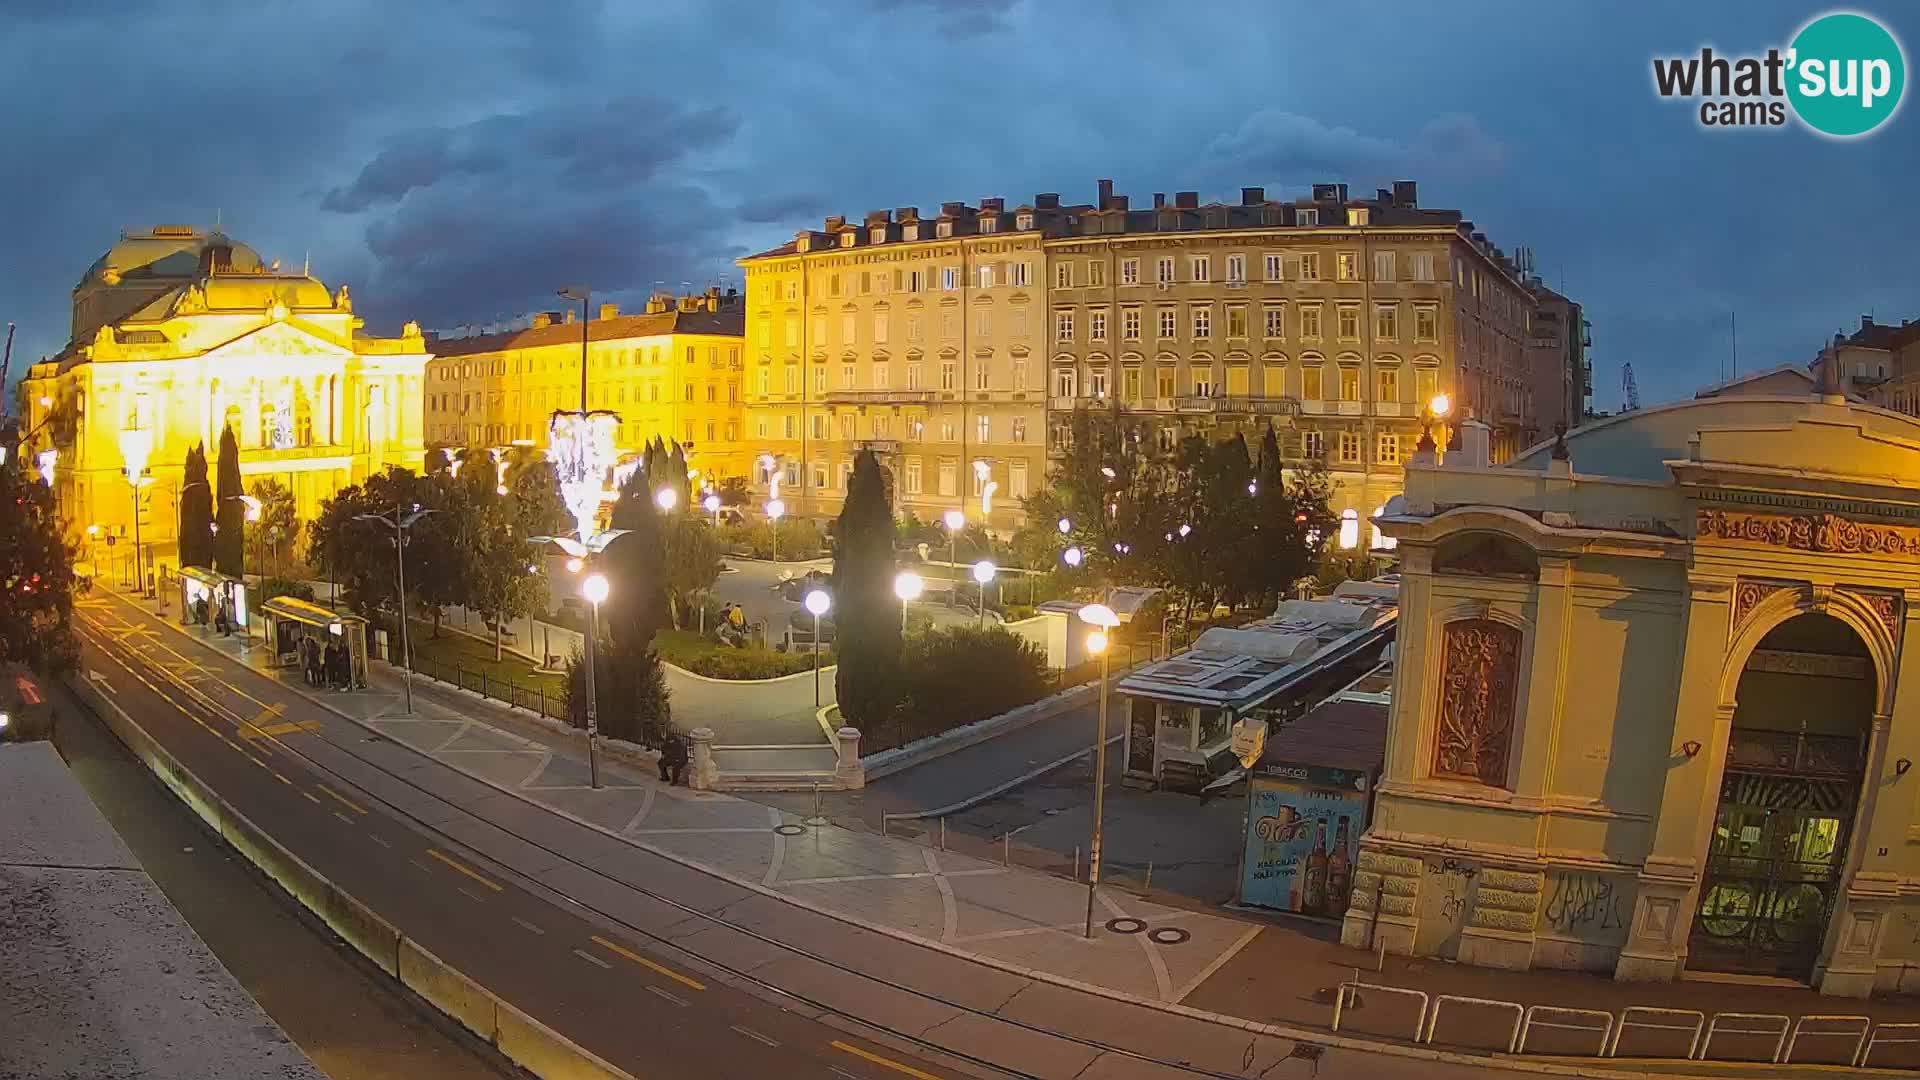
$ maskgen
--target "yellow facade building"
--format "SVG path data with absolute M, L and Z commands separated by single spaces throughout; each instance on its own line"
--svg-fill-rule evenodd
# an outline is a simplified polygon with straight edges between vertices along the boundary
M 1584 968 L 1636 980 L 1671 980 L 1686 971 L 1785 977 L 1850 997 L 1920 984 L 1920 774 L 1920 689 L 1907 631 L 1920 632 L 1920 421 L 1839 394 L 1783 393 L 1773 372 L 1697 399 L 1605 419 L 1494 467 L 1462 455 L 1408 469 L 1407 491 L 1380 523 L 1399 542 L 1401 623 L 1387 757 L 1344 928 L 1347 943 L 1500 967 Z
M 1419 436 L 1421 407 L 1438 393 L 1450 394 L 1457 416 L 1485 422 L 1496 461 L 1546 434 L 1536 414 L 1526 342 L 1537 295 L 1533 283 L 1457 211 L 1420 208 L 1411 181 L 1356 199 L 1340 184 L 1316 184 L 1307 197 L 1270 201 L 1262 188 L 1246 188 L 1238 205 L 1201 204 L 1193 191 L 1135 209 L 1103 180 L 1095 203 L 1066 205 L 1053 193 L 1009 209 L 1001 199 L 946 204 L 930 219 L 914 208 L 873 212 L 857 222 L 834 216 L 781 247 L 740 261 L 747 275 L 750 442 L 783 462 L 784 481 L 805 512 L 834 513 L 854 451 L 873 446 L 894 470 L 898 503 L 923 517 L 956 507 L 974 515 L 981 482 L 997 482 L 996 528 L 1018 521 L 1018 499 L 1043 484 L 1049 452 L 1062 449 L 1073 410 L 1116 405 L 1151 421 L 1164 449 L 1191 433 L 1214 438 L 1276 426 L 1289 461 L 1325 461 L 1338 485 L 1334 509 L 1368 516 L 1402 487 L 1402 467 Z
M 73 290 L 71 343 L 57 355 L 33 365 L 24 381 L 30 454 L 53 450 L 59 512 L 77 536 L 91 525 L 132 537 L 137 496 L 126 472 L 128 455 L 147 462 L 138 497 L 142 538 L 165 561 L 177 541 L 178 504 L 185 456 L 196 445 L 205 445 L 211 467 L 223 428 L 232 428 L 239 445 L 243 480 L 276 478 L 293 492 L 301 519 L 311 519 L 326 496 L 392 464 L 418 468 L 422 455 L 421 383 L 428 345 L 413 323 L 399 339 L 364 336 L 345 287 L 335 293 L 309 274 L 284 272 L 218 231 L 161 225 L 145 232 L 130 232 L 94 263 Z
M 425 427 L 430 444 L 453 447 L 490 447 L 525 441 L 544 447 L 549 415 L 556 410 L 579 410 L 583 328 L 587 342 L 587 408 L 610 410 L 621 417 L 616 446 L 633 452 L 655 437 L 687 447 L 689 464 L 707 477 L 747 476 L 751 465 L 743 443 L 743 307 L 737 295 L 713 289 L 702 295 L 676 299 L 656 297 L 643 314 L 621 315 L 615 305 L 601 304 L 596 318 L 583 325 L 566 313 L 541 314 L 526 329 L 468 337 L 440 337 L 432 343 L 435 358 L 427 364 Z

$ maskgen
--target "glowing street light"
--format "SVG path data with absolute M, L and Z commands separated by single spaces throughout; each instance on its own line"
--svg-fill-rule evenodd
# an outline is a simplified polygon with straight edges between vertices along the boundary
M 1089 844 L 1089 870 L 1085 936 L 1091 939 L 1097 886 L 1100 872 L 1103 837 L 1103 818 L 1106 736 L 1108 717 L 1108 687 L 1110 667 L 1109 637 L 1111 630 L 1119 625 L 1119 617 L 1107 605 L 1095 603 L 1083 606 L 1078 613 L 1080 620 L 1097 628 L 1087 638 L 1087 648 L 1101 657 L 1101 666 L 1098 723 L 1095 742 L 1094 801 L 1091 836 Z
M 902 601 L 902 632 L 905 633 L 907 628 L 907 605 L 921 596 L 924 589 L 924 581 L 920 575 L 911 571 L 903 571 L 896 575 L 893 586 L 896 597 Z
M 1451 405 L 1449 396 L 1443 393 L 1435 395 L 1429 402 L 1429 409 L 1436 418 L 1443 418 L 1449 414 Z
M 678 500 L 677 489 L 670 487 L 663 487 L 656 492 L 654 500 L 659 509 L 665 512 L 670 512 L 676 507 Z
M 712 514 L 714 519 L 713 524 L 717 529 L 719 522 L 718 514 L 721 508 L 721 498 L 716 494 L 708 493 L 702 501 L 703 508 Z
M 594 656 L 597 650 L 597 625 L 599 609 L 610 594 L 610 584 L 604 574 L 596 572 L 587 576 L 582 583 L 581 594 L 589 603 L 589 624 L 587 644 L 585 650 L 585 715 L 589 754 L 590 784 L 593 789 L 601 788 L 597 752 L 597 705 L 595 683 Z
M 569 573 L 579 574 L 585 565 L 583 559 L 576 557 L 569 557 L 565 563 L 565 567 Z
M 979 586 L 979 625 L 984 628 L 984 618 L 985 600 L 987 585 L 993 581 L 997 573 L 997 567 L 991 560 L 980 560 L 972 566 L 971 573 L 973 578 Z
M 1064 562 L 1070 567 L 1077 568 L 1082 565 L 1084 557 L 1082 549 L 1077 546 L 1071 546 L 1064 551 L 1062 557 Z
M 151 429 L 134 428 L 121 430 L 119 442 L 125 474 L 131 487 L 134 530 L 134 560 L 137 590 L 144 596 L 145 590 L 145 579 L 142 544 L 140 538 L 140 487 L 153 447 L 153 434 Z
M 1191 525 L 1187 523 L 1183 523 L 1178 530 L 1178 535 L 1183 538 L 1187 537 L 1191 533 L 1192 529 Z
M 1072 524 L 1069 518 L 1063 517 L 1058 520 L 1057 525 L 1058 531 L 1063 535 L 1071 533 Z
M 820 707 L 819 654 L 820 654 L 822 617 L 831 607 L 831 597 L 825 590 L 815 589 L 808 592 L 804 598 L 804 606 L 814 619 L 814 630 L 812 647 L 813 655 L 814 693 L 816 710 Z

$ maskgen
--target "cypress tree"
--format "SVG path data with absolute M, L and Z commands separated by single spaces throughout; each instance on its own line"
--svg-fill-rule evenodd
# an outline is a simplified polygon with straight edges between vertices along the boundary
M 213 505 L 204 444 L 199 444 L 188 451 L 179 508 L 179 558 L 182 566 L 209 568 L 212 563 L 212 541 Z
M 245 506 L 239 498 L 243 491 L 237 442 L 230 426 L 222 430 L 217 459 L 217 482 L 215 490 L 215 521 L 217 528 L 212 538 L 212 562 L 214 570 L 231 577 L 242 577 L 244 573 Z
M 833 589 L 837 660 L 836 693 L 842 714 L 852 725 L 868 731 L 889 719 L 898 701 L 901 646 L 901 607 L 892 587 L 896 571 L 892 509 L 886 500 L 885 481 L 878 459 L 870 450 L 862 450 L 855 458 L 844 505 L 835 527 Z

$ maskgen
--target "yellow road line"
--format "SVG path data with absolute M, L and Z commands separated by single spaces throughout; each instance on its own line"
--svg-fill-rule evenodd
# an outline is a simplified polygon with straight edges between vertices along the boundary
M 473 869 L 434 848 L 428 848 L 425 852 L 428 856 L 433 858 L 490 889 L 496 892 L 503 891 L 503 886 L 489 879 Z
M 310 793 L 303 790 L 300 794 L 314 803 L 318 805 L 324 805 L 319 799 Z
M 277 771 L 273 771 L 273 775 L 284 784 L 292 785 L 292 781 L 287 777 Z
M 366 815 L 368 811 L 323 784 L 316 784 L 319 790 L 355 813 L 362 815 Z
M 939 1077 L 839 1040 L 835 1040 L 830 1045 L 834 1048 L 861 1058 L 881 1066 L 921 1080 L 940 1080 Z
M 592 941 L 620 955 L 657 973 L 675 980 L 695 990 L 706 990 L 705 985 L 691 977 L 655 962 L 599 935 L 591 935 Z

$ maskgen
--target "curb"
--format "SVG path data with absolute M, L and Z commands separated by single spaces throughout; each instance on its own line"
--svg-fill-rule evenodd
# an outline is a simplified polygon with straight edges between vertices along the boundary
M 1211 1012 L 1176 1003 L 1154 999 L 974 953 L 794 897 L 720 869 L 701 864 L 560 809 L 534 801 L 525 794 L 433 758 L 405 743 L 397 743 L 424 759 L 441 764 L 468 779 L 512 797 L 528 805 L 681 866 L 728 883 L 742 889 L 790 905 L 831 920 L 976 964 L 1042 983 L 1233 1030 L 1330 1047 L 1416 1060 L 1434 1061 L 1483 1069 L 1495 1068 L 1543 1075 L 1588 1078 L 1592 1080 L 1671 1080 L 1672 1072 L 1623 1070 L 1560 1064 L 1507 1055 L 1468 1053 L 1350 1037 L 1320 1029 L 1275 1024 Z M 608 1076 L 617 1080 L 638 1080 L 580 1049 L 584 1062 L 610 1071 L 597 1072 L 538 1072 L 546 1080 L 574 1080 L 578 1077 Z M 562 1045 L 562 1052 L 579 1048 L 502 1001 L 498 1007 L 538 1028 Z M 377 729 L 317 698 L 308 700 L 366 730 L 377 733 Z M 75 689 L 89 704 L 103 700 L 90 686 Z M 209 811 L 175 787 L 180 797 L 205 817 Z M 171 762 L 165 750 L 152 743 L 154 750 Z M 208 791 L 208 797 L 221 806 L 227 805 Z M 176 631 L 205 647 L 176 626 Z M 154 772 L 174 787 L 157 767 Z M 136 747 L 134 751 L 146 761 L 146 755 Z M 218 829 L 220 825 L 213 818 L 206 819 Z M 306 903 L 305 899 L 289 888 L 289 892 Z M 124 717 L 115 704 L 111 710 Z M 314 909 L 324 920 L 327 913 Z M 265 842 L 279 848 L 269 837 Z M 133 725 L 144 740 L 145 733 Z M 380 956 L 369 954 L 379 964 Z
M 1092 753 L 1091 747 L 1071 753 L 988 789 L 942 807 L 907 813 L 893 813 L 883 815 L 884 820 L 916 820 L 942 817 L 967 810 L 1056 770 Z M 1106 743 L 1109 747 L 1124 739 L 1124 733 L 1109 736 Z
M 1033 724 L 1084 703 L 1080 700 L 1099 688 L 1096 681 L 1067 689 L 1023 706 L 891 749 L 864 756 L 862 762 L 868 782 L 891 775 Z
M 370 961 L 446 1015 L 493 1046 L 514 1063 L 547 1080 L 633 1080 L 637 1078 L 541 1023 L 409 938 L 367 906 L 321 874 L 219 796 L 154 739 L 115 702 L 98 690 L 84 674 L 63 680 L 69 689 L 100 716 L 114 734 L 159 780 L 233 848 Z

